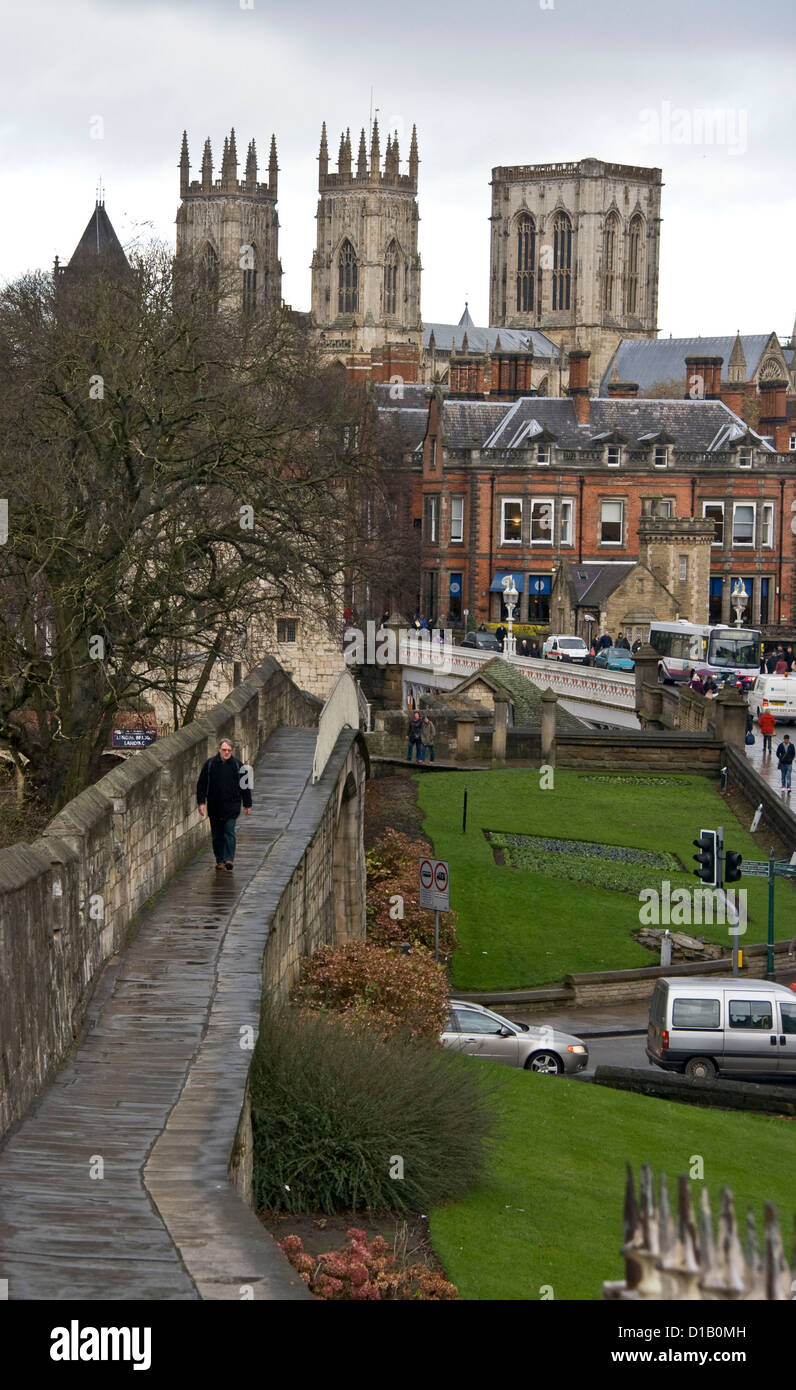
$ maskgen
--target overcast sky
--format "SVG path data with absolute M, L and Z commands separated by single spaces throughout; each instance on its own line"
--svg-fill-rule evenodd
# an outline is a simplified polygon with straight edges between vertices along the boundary
M 326 118 L 333 162 L 342 126 L 351 126 L 355 150 L 359 127 L 368 123 L 372 87 L 382 127 L 398 128 L 404 158 L 413 121 L 419 134 L 423 319 L 457 321 L 467 296 L 474 321 L 485 325 L 488 311 L 490 172 L 495 165 L 595 158 L 663 168 L 659 327 L 664 335 L 775 331 L 790 336 L 796 311 L 794 133 L 795 7 L 792 0 L 518 0 L 507 6 L 475 0 L 374 4 L 359 0 L 170 0 L 0 0 L 4 57 L 0 134 L 3 175 L 0 281 L 70 255 L 93 209 L 97 179 L 104 179 L 107 210 L 122 241 L 153 234 L 173 242 L 181 132 L 187 127 L 194 178 L 207 134 L 219 164 L 224 133 L 235 125 L 240 162 L 253 135 L 263 165 L 273 130 L 279 153 L 280 248 L 286 301 L 309 309 L 320 127 Z M 701 113 L 710 113 L 713 139 L 706 141 Z

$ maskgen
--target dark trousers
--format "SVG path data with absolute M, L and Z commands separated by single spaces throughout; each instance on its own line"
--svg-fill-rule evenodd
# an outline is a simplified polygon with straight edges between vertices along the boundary
M 236 818 L 218 819 L 211 816 L 210 821 L 213 849 L 217 863 L 234 861 L 236 846 L 236 837 L 235 832 Z
M 763 734 L 763 753 L 771 753 L 772 749 L 772 734 Z
M 416 750 L 416 760 L 419 761 L 422 759 L 421 744 L 419 740 L 413 740 L 409 739 L 408 745 L 407 760 L 412 761 L 412 752 L 413 746 Z
M 430 762 L 434 762 L 434 748 L 433 744 L 427 744 L 425 745 L 421 744 L 420 760 L 425 761 L 427 756 Z

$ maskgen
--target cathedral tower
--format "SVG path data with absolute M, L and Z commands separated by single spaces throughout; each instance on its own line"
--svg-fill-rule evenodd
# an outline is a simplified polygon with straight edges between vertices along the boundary
M 656 337 L 661 193 L 661 169 L 619 165 L 588 158 L 578 162 L 500 167 L 492 170 L 490 325 L 540 329 L 567 350 L 575 347 L 590 351 L 591 386 L 598 384 L 621 338 Z
M 238 179 L 238 159 L 234 127 L 224 142 L 220 178 L 213 178 L 213 157 L 209 138 L 205 141 L 200 178 L 191 181 L 187 136 L 184 132 L 179 166 L 181 203 L 176 217 L 176 257 L 195 262 L 208 286 L 217 288 L 228 308 L 242 313 L 267 312 L 282 306 L 281 269 L 278 251 L 277 183 L 278 171 L 275 139 L 272 135 L 267 182 L 258 182 L 257 154 L 254 139 L 248 145 L 244 179 Z
M 355 164 L 349 131 L 341 136 L 336 172 L 330 172 L 325 122 L 322 131 L 319 158 L 319 199 L 317 215 L 317 244 L 312 263 L 312 323 L 322 345 L 336 353 L 367 353 L 389 342 L 421 345 L 420 288 L 421 264 L 417 248 L 419 215 L 417 202 L 418 152 L 416 131 L 413 127 L 407 171 L 401 174 L 398 134 L 388 137 L 382 166 L 378 121 L 373 124 L 369 153 L 363 128 Z

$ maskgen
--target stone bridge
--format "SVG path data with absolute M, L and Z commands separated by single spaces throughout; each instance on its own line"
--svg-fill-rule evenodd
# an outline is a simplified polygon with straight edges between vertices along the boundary
M 594 668 L 518 656 L 501 657 L 532 683 L 542 689 L 550 689 L 561 698 L 632 713 L 635 709 L 635 679 L 633 673 L 603 672 Z M 463 680 L 474 674 L 495 657 L 495 653 L 422 640 L 410 634 L 403 634 L 399 646 L 399 658 L 403 671 L 403 709 L 410 690 L 429 689 L 451 690 Z
M 274 661 L 266 660 L 221 705 L 112 772 L 66 807 L 36 844 L 0 851 L 0 1134 L 0 1280 L 7 1280 L 9 1299 L 217 1299 L 310 1297 L 248 1205 L 252 1160 L 247 1078 L 264 990 L 283 998 L 295 979 L 299 958 L 325 942 L 364 936 L 365 894 L 362 830 L 367 754 L 358 727 L 346 725 L 357 697 L 339 691 L 324 707 L 301 693 Z M 254 765 L 254 813 L 241 822 L 234 876 L 216 876 L 206 826 L 195 808 L 195 777 L 221 737 L 232 737 L 237 757 Z

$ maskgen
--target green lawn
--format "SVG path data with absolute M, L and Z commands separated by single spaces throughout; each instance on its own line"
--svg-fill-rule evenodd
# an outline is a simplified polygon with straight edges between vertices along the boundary
M 694 839 L 700 828 L 725 824 L 725 845 L 759 861 L 767 855 L 737 821 L 708 778 L 681 776 L 605 781 L 577 771 L 556 771 L 554 789 L 541 789 L 539 772 L 519 769 L 472 774 L 444 773 L 419 778 L 418 798 L 436 855 L 451 863 L 451 905 L 458 912 L 460 949 L 453 959 L 452 984 L 458 990 L 521 988 L 560 980 L 566 973 L 653 965 L 657 957 L 633 940 L 630 933 L 639 926 L 639 891 L 624 892 L 496 865 L 484 830 L 573 839 L 674 853 L 687 869 L 677 876 L 650 869 L 647 885 L 658 889 L 663 876 L 674 886 L 699 887 L 691 874 Z M 748 929 L 740 944 L 765 941 L 767 928 L 767 886 L 763 879 L 749 877 L 739 885 L 748 891 Z M 777 887 L 778 937 L 790 934 L 793 886 L 781 881 Z M 731 940 L 727 927 L 716 924 L 681 928 L 728 945 Z M 469 791 L 467 831 L 461 834 L 462 802 L 464 787 Z
M 677 1176 L 689 1173 L 693 1156 L 701 1155 L 715 1223 L 722 1186 L 732 1188 L 743 1240 L 747 1205 L 753 1208 L 761 1239 L 763 1202 L 775 1201 L 787 1249 L 795 1203 L 792 1178 L 796 1156 L 796 1126 L 786 1119 L 687 1106 L 573 1081 L 493 1068 L 505 1082 L 492 1099 L 500 1119 L 489 1183 L 461 1201 L 431 1213 L 431 1239 L 450 1279 L 464 1299 L 539 1299 L 542 1286 L 552 1286 L 555 1300 L 601 1299 L 603 1280 L 624 1278 L 622 1257 L 625 1163 L 631 1162 L 637 1184 L 641 1163 L 650 1162 L 656 1179 L 664 1172 L 675 1204 Z M 691 1181 L 693 1199 L 698 1202 L 702 1183 Z

